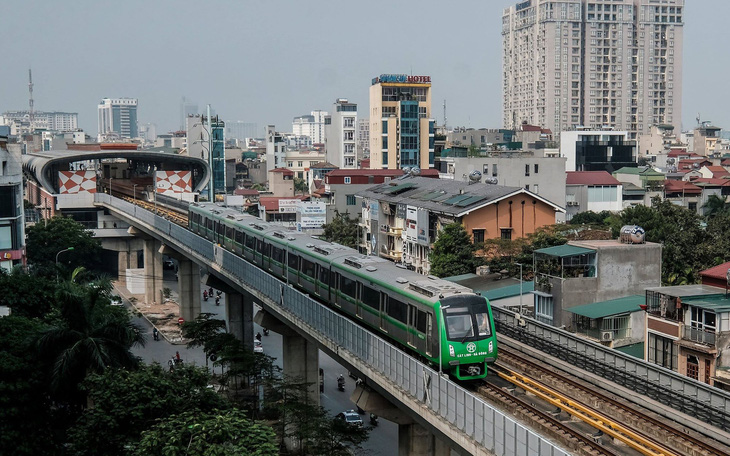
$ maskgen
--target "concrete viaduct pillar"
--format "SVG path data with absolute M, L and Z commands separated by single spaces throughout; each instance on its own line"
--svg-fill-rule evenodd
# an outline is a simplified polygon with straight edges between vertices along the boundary
M 264 311 L 259 311 L 253 320 L 259 325 L 282 335 L 282 344 L 283 354 L 282 359 L 283 371 L 286 376 L 299 379 L 309 384 L 308 393 L 310 399 L 313 404 L 320 406 L 318 350 L 316 344 L 312 343 L 281 322 L 272 315 Z
M 145 303 L 150 304 L 156 302 L 162 302 L 163 274 L 162 254 L 160 252 L 160 242 L 153 238 L 144 239 L 144 263 L 145 285 Z
M 254 338 L 253 325 L 253 297 L 249 294 L 237 291 L 221 280 L 210 274 L 205 274 L 204 281 L 206 285 L 212 287 L 225 293 L 226 317 L 228 325 L 228 331 L 238 339 L 242 341 L 245 348 L 249 350 L 253 350 L 253 342 Z
M 201 308 L 200 269 L 198 265 L 184 255 L 164 244 L 159 248 L 159 253 L 175 259 L 178 263 L 178 290 L 180 310 L 180 316 L 186 321 L 193 321 L 201 313 Z

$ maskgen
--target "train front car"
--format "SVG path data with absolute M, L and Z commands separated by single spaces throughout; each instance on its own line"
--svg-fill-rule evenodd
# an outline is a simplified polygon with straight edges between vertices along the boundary
M 470 295 L 452 296 L 440 300 L 440 319 L 441 355 L 443 362 L 443 369 L 459 380 L 469 380 L 485 378 L 487 374 L 487 363 L 494 363 L 497 358 L 497 342 L 491 308 L 487 299 L 481 296 L 468 294 Z

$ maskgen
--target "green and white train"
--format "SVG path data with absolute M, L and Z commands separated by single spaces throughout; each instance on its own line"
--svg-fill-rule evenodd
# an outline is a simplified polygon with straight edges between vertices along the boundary
M 462 286 L 431 276 L 423 276 L 379 257 L 365 256 L 350 248 L 320 240 L 305 234 L 291 231 L 251 216 L 210 203 L 190 204 L 188 221 L 190 230 L 240 256 L 273 275 L 304 291 L 314 298 L 432 363 L 437 367 L 441 361 L 443 371 L 462 381 L 486 377 L 488 364 L 497 360 L 497 342 L 491 308 L 487 299 Z

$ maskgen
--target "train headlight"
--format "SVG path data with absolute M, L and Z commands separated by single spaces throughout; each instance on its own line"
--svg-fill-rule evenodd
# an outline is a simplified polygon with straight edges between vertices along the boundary
M 449 344 L 449 353 L 451 357 L 455 357 L 455 351 L 453 345 Z
M 493 341 L 490 341 L 488 346 L 488 350 L 489 352 L 493 352 Z

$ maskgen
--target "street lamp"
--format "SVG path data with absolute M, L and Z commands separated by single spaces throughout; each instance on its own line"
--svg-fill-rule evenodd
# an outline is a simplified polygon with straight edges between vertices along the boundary
M 520 307 L 519 305 L 520 310 L 520 315 L 523 316 L 523 299 L 522 301 L 523 293 L 523 276 L 522 272 L 523 264 L 519 263 L 513 263 L 520 266 Z
M 133 189 L 134 201 L 135 206 L 136 204 L 136 186 L 139 184 L 133 184 Z
M 439 361 L 439 376 L 443 375 L 442 374 L 442 340 L 443 338 L 440 334 L 439 339 L 439 355 L 438 353 Z M 446 328 L 445 316 L 444 311 L 449 308 L 450 308 L 450 305 L 446 305 L 441 307 L 441 319 L 443 323 L 444 330 L 444 334 L 446 334 L 447 333 Z
M 112 178 L 110 175 L 109 180 L 109 195 L 112 196 Z
M 57 282 L 58 280 L 58 259 L 60 254 L 65 252 L 74 250 L 74 247 L 69 247 L 60 251 L 56 254 L 55 261 L 57 272 Z

